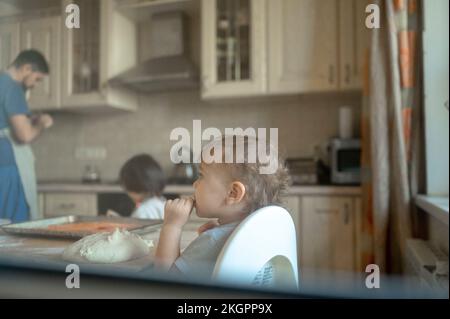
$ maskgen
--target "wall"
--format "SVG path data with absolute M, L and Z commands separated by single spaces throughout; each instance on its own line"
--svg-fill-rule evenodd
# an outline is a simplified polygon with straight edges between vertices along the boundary
M 427 161 L 427 193 L 430 195 L 449 195 L 449 111 L 444 106 L 444 102 L 449 100 L 449 0 L 434 0 L 432 1 L 424 1 L 424 9 L 425 14 L 424 19 L 425 25 L 424 40 L 424 73 L 425 107 L 426 149 Z
M 436 248 L 448 256 L 449 252 L 449 226 L 440 221 L 433 217 L 434 216 L 428 215 L 428 232 L 429 236 L 428 239 L 432 244 Z
M 202 129 L 213 126 L 222 130 L 227 127 L 279 128 L 279 150 L 286 156 L 312 156 L 315 144 L 324 147 L 325 143 L 338 132 L 338 112 L 341 105 L 353 106 L 355 113 L 355 133 L 359 128 L 360 97 L 357 93 L 335 94 L 319 94 L 303 96 L 253 99 L 243 99 L 231 101 L 209 102 L 201 101 L 197 90 L 167 94 L 145 95 L 140 97 L 140 106 L 138 112 L 103 115 L 84 115 L 64 113 L 55 113 L 55 125 L 38 140 L 33 145 L 37 161 L 37 175 L 39 180 L 80 180 L 85 165 L 89 163 L 97 164 L 104 180 L 110 181 L 115 179 L 122 164 L 130 157 L 138 153 L 146 152 L 152 154 L 169 174 L 173 166 L 170 161 L 169 152 L 174 142 L 169 141 L 169 134 L 173 128 L 182 127 L 192 130 L 192 119 L 202 119 Z M 81 147 L 104 147 L 108 157 L 104 160 L 90 161 L 80 160 L 75 157 L 76 149 Z

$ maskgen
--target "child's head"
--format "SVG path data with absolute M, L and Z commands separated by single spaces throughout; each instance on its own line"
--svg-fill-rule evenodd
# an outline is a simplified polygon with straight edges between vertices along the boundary
M 161 196 L 165 185 L 165 177 L 160 165 L 149 155 L 145 154 L 141 154 L 133 157 L 126 162 L 122 167 L 120 171 L 120 181 L 122 185 L 134 202 L 137 203 L 143 201 L 144 199 L 156 196 Z
M 258 159 L 255 161 L 249 161 L 249 152 L 254 151 L 258 142 L 257 139 L 245 139 L 244 142 L 243 154 L 244 158 L 243 163 L 236 163 L 236 139 L 232 138 L 232 143 L 233 155 L 234 159 L 233 163 L 225 163 L 225 152 L 221 151 L 222 163 L 215 162 L 208 164 L 202 161 L 200 165 L 200 170 L 199 179 L 194 183 L 196 207 L 197 213 L 200 217 L 219 218 L 223 220 L 242 218 L 259 208 L 273 204 L 280 204 L 282 194 L 288 184 L 288 176 L 287 171 L 278 157 L 278 151 L 274 152 L 270 151 L 270 156 L 275 157 L 276 168 L 272 174 L 261 174 L 261 167 L 264 165 Z M 226 150 L 225 144 L 225 140 L 231 137 L 224 137 L 218 142 L 223 146 L 221 150 Z M 203 151 L 210 152 L 216 149 L 206 146 Z

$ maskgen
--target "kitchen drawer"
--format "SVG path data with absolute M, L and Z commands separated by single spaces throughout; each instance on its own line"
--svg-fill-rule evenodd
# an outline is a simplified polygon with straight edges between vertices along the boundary
M 57 193 L 52 194 L 45 194 L 44 216 L 49 217 L 55 216 L 78 215 L 84 215 L 97 216 L 97 196 L 94 194 L 75 194 Z

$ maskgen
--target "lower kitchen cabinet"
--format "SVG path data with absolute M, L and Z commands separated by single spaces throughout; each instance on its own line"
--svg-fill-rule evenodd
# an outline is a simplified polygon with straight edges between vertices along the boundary
M 302 198 L 300 223 L 301 263 L 303 267 L 324 270 L 331 270 L 354 271 L 355 267 L 355 222 L 353 204 L 353 199 L 349 197 L 308 196 Z
M 288 211 L 290 213 L 295 225 L 297 240 L 297 249 L 298 263 L 299 269 L 300 267 L 300 243 L 299 239 L 300 229 L 300 197 L 298 196 L 287 196 L 283 198 L 283 205 Z
M 325 274 L 331 278 L 336 277 L 343 272 L 348 273 L 357 271 L 356 257 L 357 253 L 357 222 L 359 213 L 358 209 L 360 201 L 359 197 L 349 196 L 303 195 L 301 196 L 285 196 L 283 203 L 293 218 L 297 233 L 297 241 L 298 261 L 300 277 L 300 284 L 307 282 L 311 283 L 317 280 L 319 276 Z
M 97 216 L 97 194 L 66 193 L 46 193 L 40 195 L 40 205 L 42 214 L 46 217 L 54 217 L 72 215 Z

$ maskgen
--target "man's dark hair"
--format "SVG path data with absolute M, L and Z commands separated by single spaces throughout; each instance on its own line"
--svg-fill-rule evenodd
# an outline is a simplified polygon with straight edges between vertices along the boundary
M 120 182 L 127 191 L 138 193 L 148 193 L 152 196 L 161 196 L 165 185 L 165 177 L 160 165 L 149 155 L 145 154 L 141 154 L 133 157 L 126 162 L 122 167 L 120 171 Z
M 45 74 L 49 74 L 49 66 L 45 58 L 39 51 L 33 49 L 21 51 L 12 64 L 16 69 L 20 68 L 24 65 L 29 64 L 34 72 L 39 72 Z

